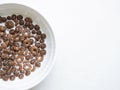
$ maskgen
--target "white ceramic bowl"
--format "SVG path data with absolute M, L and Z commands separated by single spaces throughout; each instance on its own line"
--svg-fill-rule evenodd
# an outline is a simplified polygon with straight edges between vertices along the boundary
M 54 62 L 54 61 L 53 57 L 54 59 L 55 49 L 55 41 L 53 33 L 51 28 L 48 23 L 39 13 L 32 9 L 26 6 L 18 4 L 13 4 L 9 3 L 11 4 L 1 4 L 0 7 L 0 16 L 5 16 L 15 14 L 22 14 L 23 16 L 27 16 L 32 18 L 34 22 L 38 24 L 39 25 L 40 25 L 42 32 L 46 33 L 47 37 L 46 39 L 47 49 L 46 47 L 47 53 L 43 62 L 42 63 L 40 68 L 36 69 L 36 71 L 32 73 L 31 74 L 31 75 L 27 77 L 23 77 L 25 78 L 21 80 L 19 79 L 14 80 L 16 81 L 6 81 L 6 82 L 0 79 L 0 90 L 24 90 L 29 89 L 41 82 L 48 74 L 53 66 Z

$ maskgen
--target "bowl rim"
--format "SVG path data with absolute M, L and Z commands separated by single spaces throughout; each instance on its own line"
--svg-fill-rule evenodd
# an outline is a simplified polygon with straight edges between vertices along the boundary
M 24 90 L 27 90 L 32 88 L 41 83 L 48 75 L 53 68 L 54 64 L 55 66 L 55 60 L 56 62 L 55 58 L 56 46 L 55 34 L 54 36 L 53 30 L 49 23 L 45 18 L 46 17 L 42 17 L 44 16 L 40 13 L 38 12 L 40 11 L 35 10 L 35 9 L 27 5 L 19 3 L 4 3 L 0 4 L 0 6 L 11 5 L 11 6 L 14 5 L 12 6 L 17 5 L 22 6 L 26 8 L 28 8 L 41 16 L 41 17 L 48 26 L 50 30 L 51 33 L 50 33 L 52 37 L 53 40 L 52 40 L 54 48 L 53 51 L 53 56 L 51 57 L 52 61 L 51 66 L 46 70 L 44 75 L 41 79 L 36 82 L 35 82 L 31 85 L 28 86 L 30 87 L 25 87 Z M 22 89 L 23 89 L 23 88 L 22 87 Z

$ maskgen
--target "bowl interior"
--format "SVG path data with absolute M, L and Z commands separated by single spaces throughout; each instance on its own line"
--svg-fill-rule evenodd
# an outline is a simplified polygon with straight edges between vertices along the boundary
M 40 25 L 41 29 L 41 31 L 45 33 L 47 36 L 45 43 L 47 44 L 47 45 L 46 49 L 47 53 L 45 57 L 43 62 L 41 63 L 41 67 L 36 69 L 36 71 L 31 73 L 31 75 L 27 77 L 24 77 L 24 79 L 20 80 L 16 78 L 16 80 L 12 81 L 8 81 L 6 82 L 2 80 L 0 80 L 0 88 L 5 90 L 5 89 L 9 90 L 8 89 L 12 90 L 17 89 L 17 90 L 19 89 L 21 90 L 28 89 L 34 86 L 43 80 L 46 76 L 52 67 L 54 62 L 53 60 L 55 48 L 55 43 L 53 34 L 51 29 L 48 23 L 47 22 L 39 13 L 32 9 L 26 6 L 17 4 L 3 4 L 1 5 L 0 6 L 0 16 L 5 16 L 15 14 L 20 14 L 26 17 L 31 17 L 36 24 Z

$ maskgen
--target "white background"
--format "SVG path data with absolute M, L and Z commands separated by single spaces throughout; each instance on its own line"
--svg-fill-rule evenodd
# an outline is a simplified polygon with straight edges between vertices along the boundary
M 56 63 L 50 74 L 49 74 L 45 80 L 43 80 L 39 85 L 29 90 L 120 90 L 120 1 L 118 0 L 1 0 L 0 3 L 7 3 L 11 2 L 23 4 L 31 7 L 35 9 L 41 13 L 47 20 L 50 24 L 53 29 L 54 34 L 56 39 Z

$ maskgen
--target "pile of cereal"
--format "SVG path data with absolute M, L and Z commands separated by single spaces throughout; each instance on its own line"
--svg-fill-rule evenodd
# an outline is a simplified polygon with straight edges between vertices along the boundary
M 32 73 L 30 72 L 34 72 L 36 68 L 41 66 L 41 62 L 43 61 L 44 57 L 45 53 L 46 55 L 46 49 L 45 51 L 46 46 L 45 42 L 46 36 L 47 35 L 42 32 L 41 33 L 40 27 L 38 24 L 34 25 L 32 19 L 29 17 L 25 17 L 24 19 L 22 15 L 17 15 L 13 14 L 13 15 L 5 17 L 0 16 L 0 79 L 2 79 L 5 81 L 7 81 L 9 78 L 12 82 L 13 79 L 14 81 L 17 76 L 19 79 L 23 79 L 25 75 L 28 76 Z

